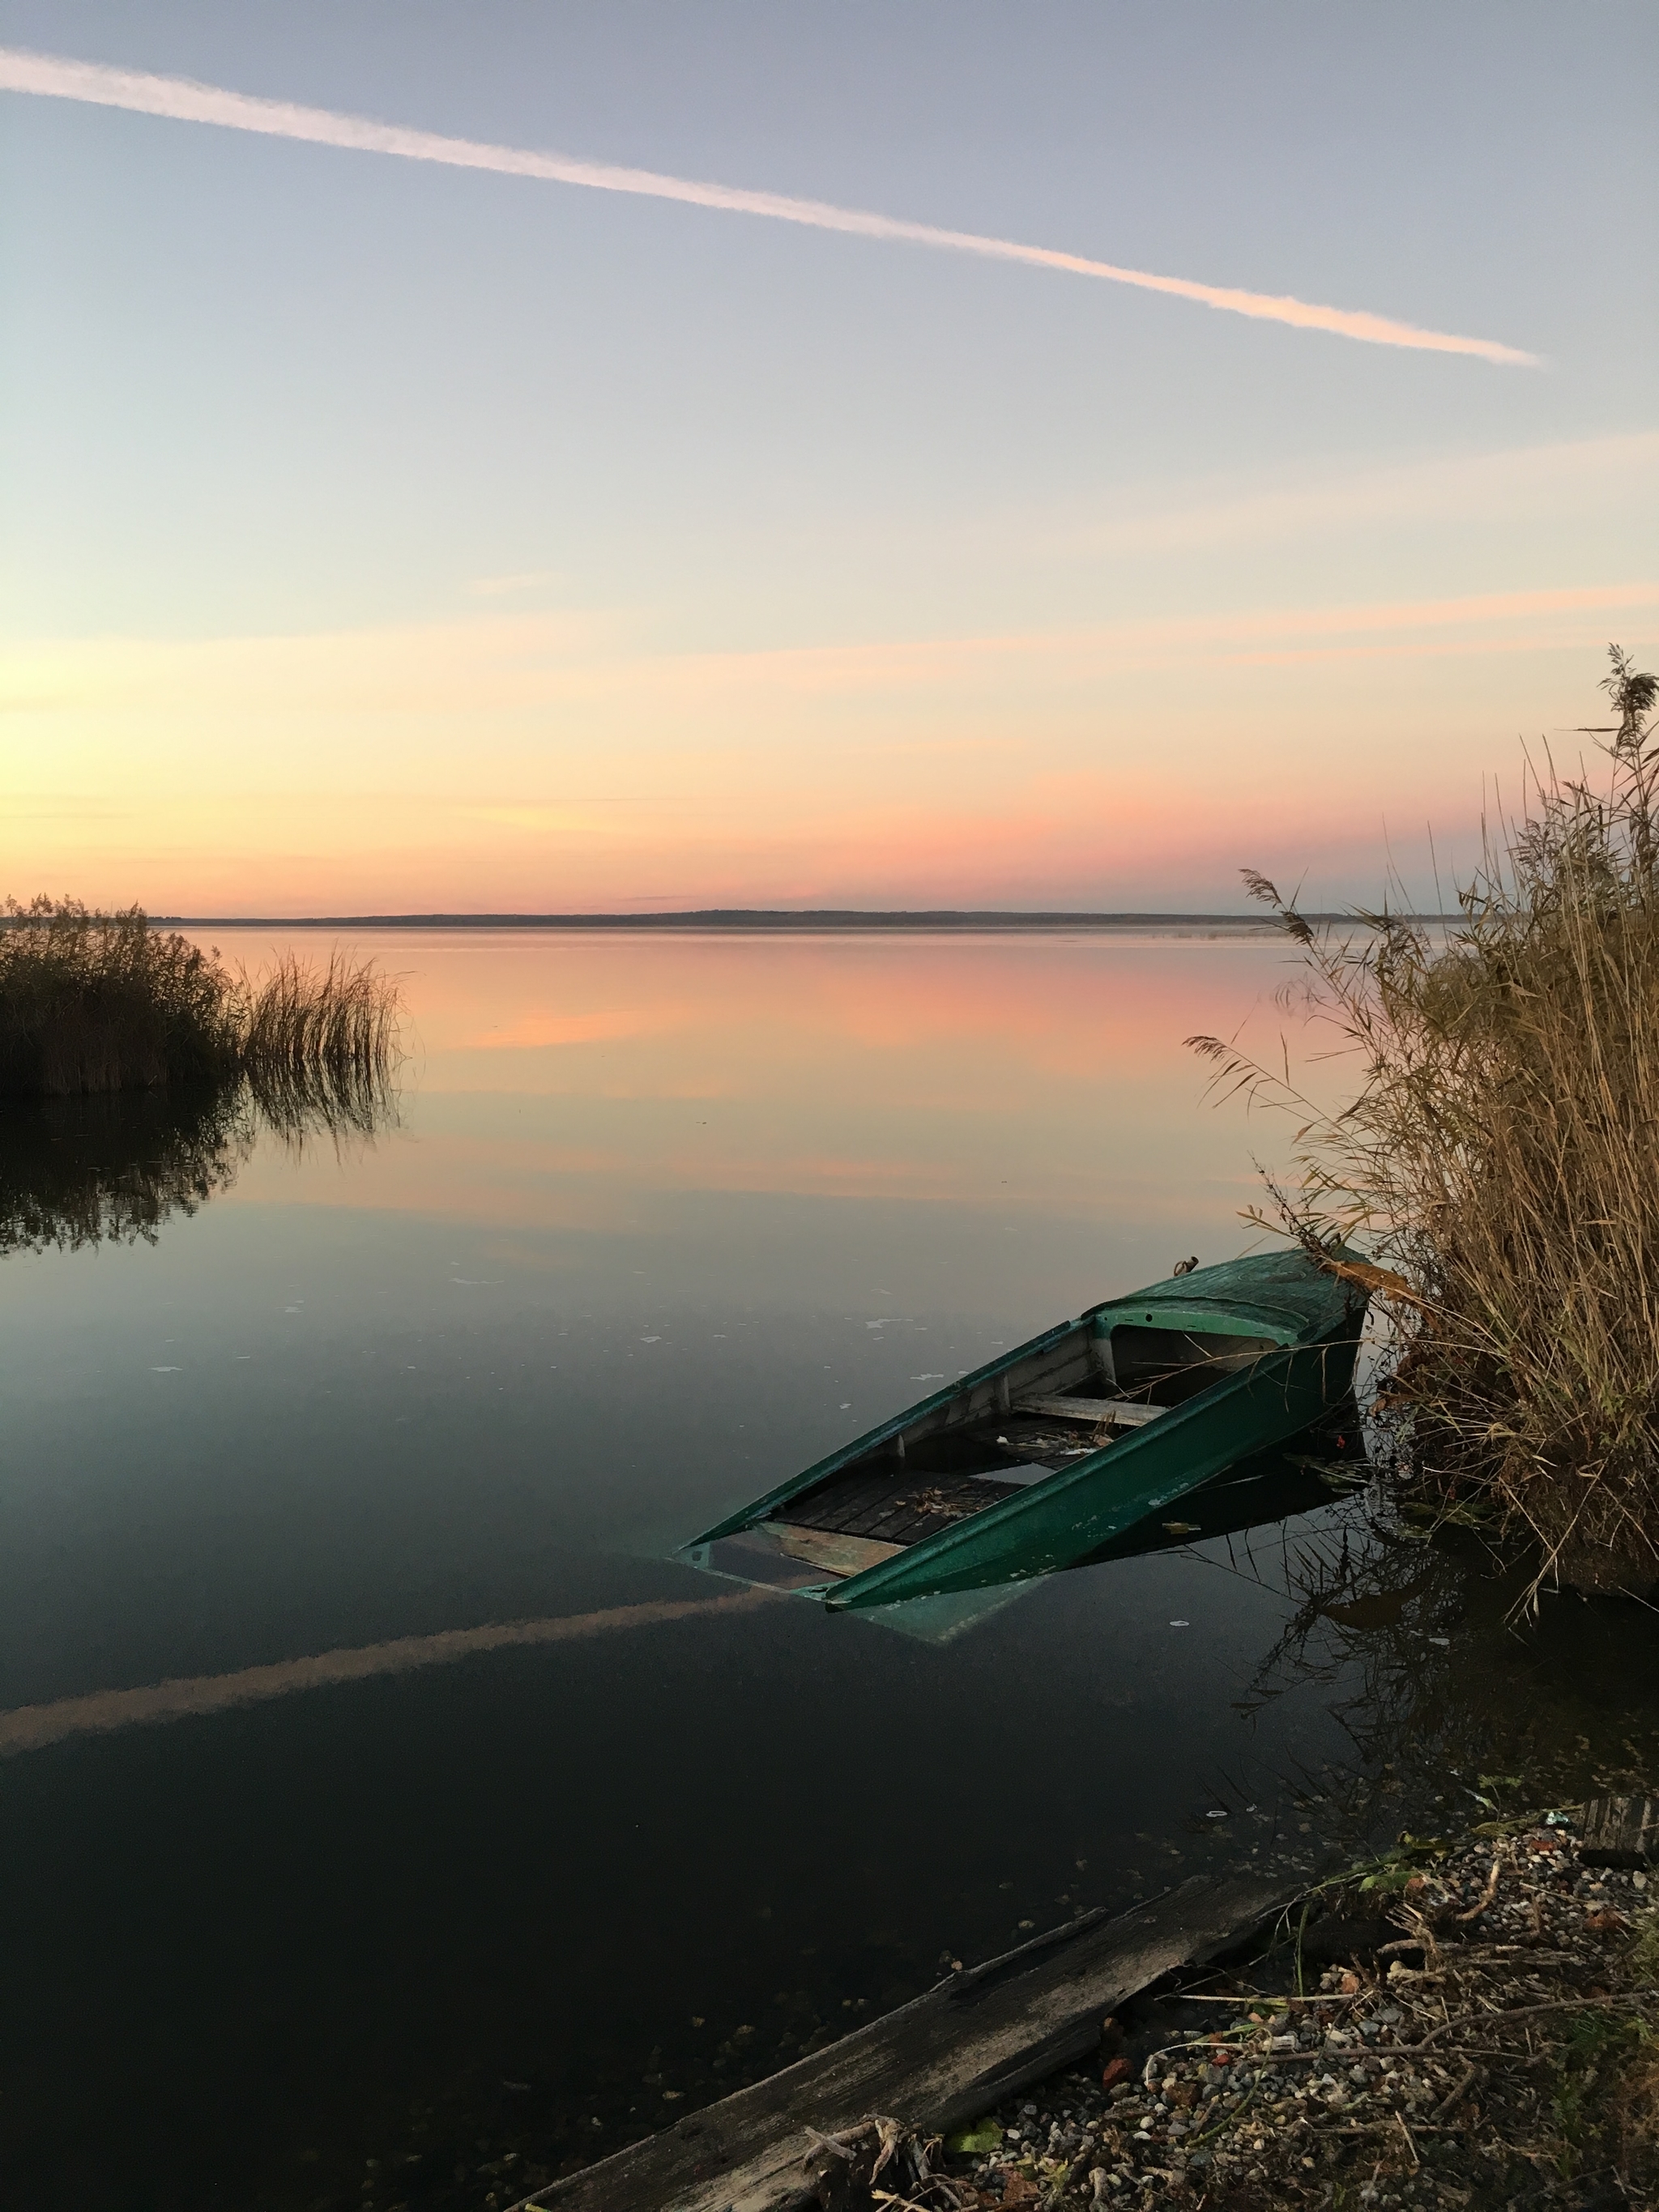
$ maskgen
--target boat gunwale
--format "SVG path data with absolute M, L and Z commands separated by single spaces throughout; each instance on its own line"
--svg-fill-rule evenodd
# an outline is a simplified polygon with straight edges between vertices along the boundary
M 1060 1322 L 997 1359 L 957 1378 L 950 1386 L 915 1402 L 729 1516 L 688 1543 L 687 1550 L 734 1534 L 769 1517 L 775 1508 L 898 1434 L 924 1415 L 948 1405 L 1029 1356 L 1051 1348 L 1075 1331 L 1090 1324 L 1088 1316 Z
M 1257 1302 L 1216 1299 L 1165 1304 L 1142 1299 L 1109 1301 L 1089 1310 L 1079 1319 L 1097 1327 L 1104 1320 L 1115 1326 L 1153 1326 L 1203 1334 L 1244 1334 L 1230 1324 L 1242 1320 L 1262 1334 L 1273 1334 L 1283 1349 L 1315 1340 L 1309 1333 L 1318 1326 L 1316 1316 Z
M 920 1565 L 935 1563 L 952 1552 L 1060 1497 L 1077 1484 L 1098 1475 L 1109 1456 L 1114 1469 L 1130 1466 L 1137 1457 L 1163 1451 L 1174 1431 L 1212 1413 L 1217 1405 L 1281 1373 L 1288 1376 L 1292 1362 L 1303 1352 L 1339 1350 L 1346 1340 L 1334 1329 L 1264 1354 L 1248 1368 L 1222 1377 L 1151 1423 L 1114 1439 L 1069 1467 L 1054 1470 L 1045 1480 L 1025 1486 L 1011 1497 L 996 1499 L 969 1516 L 905 1548 L 897 1558 L 805 1594 L 820 1596 L 828 1611 L 847 1610 Z M 1144 1516 L 1157 1512 L 1194 1486 L 1183 1482 L 1165 1498 L 1151 1500 L 1143 1509 Z
M 927 1415 L 954 1402 L 1036 1354 L 1052 1349 L 1077 1331 L 1110 1335 L 1112 1326 L 1162 1326 L 1206 1334 L 1249 1334 L 1229 1323 L 1242 1322 L 1279 1340 L 1277 1352 L 1264 1354 L 1241 1375 L 1224 1378 L 1170 1412 L 1172 1415 L 1198 1404 L 1210 1406 L 1224 1385 L 1258 1376 L 1264 1363 L 1328 1340 L 1354 1311 L 1353 1288 L 1338 1277 L 1321 1272 L 1308 1278 L 1308 1287 L 1320 1291 L 1318 1311 L 1310 1299 L 1306 1309 L 1192 1289 L 1188 1278 L 1171 1276 L 1127 1296 L 1104 1300 L 955 1379 L 951 1385 L 915 1401 L 715 1523 L 681 1547 L 687 1553 L 764 1522 L 777 1508 L 888 1442 Z M 1073 1468 L 1062 1469 L 1020 1492 L 1020 1499 L 1055 1495 L 1051 1485 L 1094 1466 L 1107 1449 L 1121 1454 L 1133 1439 L 1118 1438 Z M 1021 1500 L 1006 1498 L 983 1509 L 957 1527 L 983 1527 L 987 1516 Z M 947 1528 L 906 1550 L 912 1556 L 955 1534 Z M 1170 1432 L 1169 1413 L 1139 1434 Z

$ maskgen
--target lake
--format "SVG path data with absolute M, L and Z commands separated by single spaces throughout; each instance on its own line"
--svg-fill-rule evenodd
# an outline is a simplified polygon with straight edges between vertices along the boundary
M 404 977 L 412 1047 L 395 1126 L 339 1142 L 261 1138 L 133 1243 L 10 1252 L 0 1263 L 5 1354 L 0 1531 L 0 1780 L 7 2001 L 0 2027 L 0 2195 L 23 2210 L 506 2207 L 539 2171 L 599 2155 L 1085 1905 L 1123 1904 L 1210 1865 L 1310 1863 L 1333 1849 L 1653 1765 L 1659 1644 L 1650 1613 L 1554 1599 L 1529 1623 L 1479 1547 L 1428 1547 L 1318 1481 L 1288 1518 L 1096 1565 L 974 1604 L 833 1618 L 803 1599 L 753 1600 L 672 1555 L 714 1517 L 992 1353 L 1111 1293 L 1246 1248 L 1240 1213 L 1289 1131 L 1205 1103 L 1193 1031 L 1273 1042 L 1285 951 L 1263 938 L 395 932 L 349 940 Z M 75 1135 L 9 1109 L 0 1140 L 33 1176 L 92 1135 L 142 1183 L 167 1148 L 155 1101 L 111 1102 Z M 210 933 L 256 969 L 285 941 L 271 930 Z

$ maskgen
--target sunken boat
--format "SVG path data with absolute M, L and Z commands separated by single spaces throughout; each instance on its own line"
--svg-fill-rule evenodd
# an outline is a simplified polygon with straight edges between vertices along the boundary
M 817 1598 L 830 1610 L 848 1610 L 1024 1580 L 1079 1563 L 1237 1464 L 1317 1425 L 1349 1400 L 1366 1297 L 1337 1255 L 1323 1260 L 1297 1247 L 1182 1273 L 1088 1309 L 902 1412 L 720 1521 L 681 1553 L 701 1569 Z

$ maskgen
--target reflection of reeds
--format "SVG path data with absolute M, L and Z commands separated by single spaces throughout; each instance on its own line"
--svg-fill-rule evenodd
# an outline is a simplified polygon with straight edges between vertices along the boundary
M 1407 1826 L 1425 1834 L 1524 1804 L 1567 1806 L 1597 1790 L 1639 1792 L 1651 1778 L 1644 1695 L 1643 1615 L 1632 1607 L 1591 1606 L 1555 1597 L 1525 1623 L 1514 1619 L 1515 1599 L 1527 1580 L 1522 1562 L 1504 1570 L 1470 1533 L 1450 1528 L 1427 1540 L 1389 1513 L 1351 1500 L 1286 1552 L 1263 1581 L 1290 1601 L 1281 1633 L 1256 1665 L 1237 1710 L 1249 1717 L 1279 1701 L 1312 1698 L 1348 1737 L 1352 1755 L 1299 1779 L 1326 1796 L 1322 1821 L 1352 1844 Z
M 335 1145 L 367 1142 L 396 1118 L 396 1100 L 384 1082 L 337 1074 L 283 1083 L 241 1077 L 204 1085 L 61 1097 L 0 1099 L 0 1253 L 154 1240 L 162 1223 L 175 1214 L 188 1215 L 234 1182 L 263 1129 L 295 1154 L 318 1138 Z
M 102 1242 L 153 1241 L 161 1223 L 174 1213 L 189 1214 L 233 1180 L 251 1146 L 253 1127 L 246 1091 L 240 1084 L 198 1091 L 187 1097 L 153 1090 L 133 1095 L 4 1101 L 0 1106 L 0 1254 L 53 1247 L 73 1249 Z
M 1367 1512 L 1354 1501 L 1322 1530 L 1287 1547 L 1280 1567 L 1284 1593 L 1294 1607 L 1273 1646 L 1258 1662 L 1236 1711 L 1252 1715 L 1291 1693 L 1313 1692 L 1350 1741 L 1352 1759 L 1298 1778 L 1304 1790 L 1323 1796 L 1327 1838 L 1357 1847 L 1382 1817 L 1418 1820 L 1440 1792 L 1461 1789 L 1457 1773 L 1476 1774 L 1506 1716 L 1488 1707 L 1481 1669 L 1471 1674 L 1453 1664 L 1452 1639 L 1476 1587 L 1469 1563 Z
M 270 1125 L 287 1134 L 325 1128 L 336 1135 L 372 1133 L 392 1112 L 391 1075 L 397 1058 L 398 1003 L 395 985 L 371 965 L 356 967 L 332 954 L 320 975 L 287 956 L 248 994 L 241 1061 L 255 1102 Z
M 1308 1108 L 1285 1084 L 1212 1038 L 1192 1041 L 1221 1064 L 1221 1081 L 1286 1103 L 1301 1118 L 1301 1180 L 1283 1210 L 1311 1249 L 1358 1241 L 1378 1264 L 1346 1265 L 1385 1311 L 1394 1334 L 1385 1395 L 1404 1422 L 1411 1474 L 1445 1504 L 1488 1506 L 1494 1525 L 1526 1528 L 1541 1543 L 1545 1567 L 1585 1588 L 1642 1588 L 1659 1576 L 1659 733 L 1648 722 L 1659 686 L 1614 653 L 1607 788 L 1540 774 L 1524 815 L 1460 897 L 1463 917 L 1444 939 L 1384 913 L 1350 940 L 1319 933 L 1261 878 L 1251 887 L 1274 905 L 1306 959 L 1314 1005 L 1358 1058 L 1358 1095 L 1334 1117 Z
M 153 931 L 137 909 L 109 916 L 39 899 L 0 933 L 0 1252 L 151 1237 L 168 1215 L 191 1212 L 234 1178 L 262 1127 L 295 1149 L 313 1137 L 366 1139 L 394 1118 L 398 1005 L 395 984 L 374 969 L 333 957 L 320 972 L 287 957 L 256 982 L 173 933 Z
M 1412 1699 L 1441 1671 L 1431 1638 L 1455 1620 L 1464 1579 L 1454 1560 L 1370 1516 L 1351 1516 L 1285 1553 L 1285 1586 L 1296 1608 L 1256 1671 L 1256 1693 L 1283 1675 L 1335 1684 L 1358 1661 L 1367 1671 L 1365 1690 L 1357 1705 L 1368 1726 L 1388 1731 L 1398 1696 L 1408 1689 Z M 1376 1745 L 1360 1744 L 1368 1757 L 1376 1755 Z
M 0 931 L 0 1093 L 54 1097 L 220 1083 L 244 1077 L 274 1120 L 301 1111 L 356 1128 L 374 1119 L 386 1098 L 398 1054 L 398 994 L 395 982 L 369 963 L 356 967 L 335 953 L 320 972 L 285 956 L 266 976 L 252 982 L 175 932 L 152 929 L 141 909 L 95 913 L 75 901 L 37 898 L 26 908 L 9 901 L 9 925 Z

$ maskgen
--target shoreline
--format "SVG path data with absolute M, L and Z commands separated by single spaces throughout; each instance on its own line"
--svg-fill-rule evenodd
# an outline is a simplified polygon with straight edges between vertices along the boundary
M 1126 2006 L 1103 2035 L 1104 2068 L 1073 2072 L 993 2112 L 946 2165 L 958 2208 L 1200 2203 L 1255 2212 L 1302 2207 L 1639 2203 L 1659 2177 L 1659 2062 L 1648 2054 L 1659 2014 L 1659 1915 L 1647 1866 L 1606 1866 L 1586 1846 L 1582 1808 L 1482 1823 L 1454 1842 L 1416 1838 L 1310 1893 L 1329 1907 L 1220 1976 L 1174 1978 Z
M 1106 934 L 1206 934 L 1273 939 L 1285 933 L 1275 918 L 1245 912 L 1222 914 L 999 911 L 995 910 L 703 909 L 631 914 L 515 914 L 452 913 L 279 916 L 152 915 L 151 927 L 183 928 L 381 929 L 674 932 L 856 933 L 1053 933 L 1069 930 Z M 1340 925 L 1357 920 L 1351 913 L 1310 913 L 1305 919 L 1316 925 Z M 1426 914 L 1403 918 L 1425 926 L 1442 926 L 1457 917 Z
M 1613 2206 L 1644 2202 L 1659 2175 L 1659 1887 L 1647 1869 L 1659 1852 L 1659 1810 L 1650 1801 L 1607 1800 L 1486 1821 L 1453 1838 L 1415 1838 L 1273 1902 L 1265 1943 L 1260 1901 L 1245 1902 L 1229 1936 L 1190 1944 L 1180 1966 L 1142 1943 L 1138 1980 L 1132 1936 L 1143 1907 L 1091 1934 L 1066 1930 L 956 1977 L 902 2013 L 961 2006 L 955 2072 L 933 2058 L 886 2107 L 866 2094 L 880 2078 L 870 2063 L 792 2066 L 589 2167 L 544 2177 L 507 2212 L 580 2212 L 600 2203 L 623 2212 L 1082 2212 L 1107 2205 L 1279 2212 L 1285 2208 Z M 1047 1985 L 1020 2021 L 1029 2035 L 1046 2016 L 1049 2033 L 1021 2050 L 987 2040 L 984 1990 L 1005 1991 L 1023 1971 Z M 885 2038 L 902 2050 L 902 2015 L 890 2015 L 823 2054 Z M 1065 1965 L 1066 1944 L 1124 1967 L 1117 1989 L 1086 1960 Z M 1060 1988 L 1097 2008 L 1053 2025 Z M 1194 1883 L 1163 1901 L 1172 1935 Z M 1646 1820 L 1620 1827 L 1610 1809 L 1635 1804 Z M 1048 1942 L 1053 1954 L 1032 1975 L 1020 1963 Z M 705 2147 L 688 2154 L 672 2140 L 689 2133 Z

